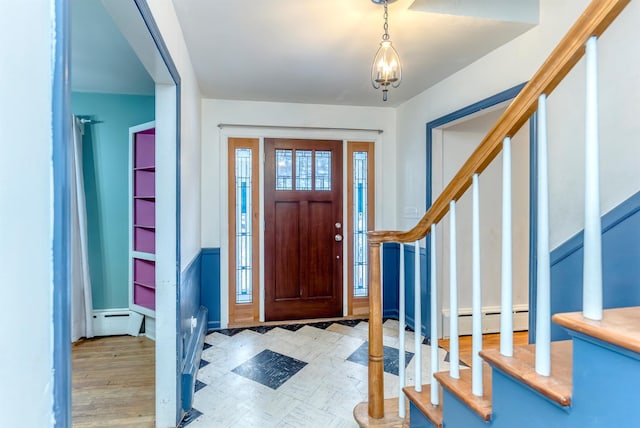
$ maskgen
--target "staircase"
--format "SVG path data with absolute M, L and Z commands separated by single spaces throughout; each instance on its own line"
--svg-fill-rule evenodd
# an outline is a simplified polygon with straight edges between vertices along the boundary
M 536 373 L 534 344 L 515 348 L 513 357 L 505 357 L 497 350 L 483 351 L 485 382 L 490 386 L 481 399 L 470 394 L 469 370 L 463 371 L 459 380 L 453 379 L 445 371 L 436 375 L 441 386 L 442 406 L 431 406 L 429 392 L 418 394 L 412 386 L 404 389 L 410 404 L 410 427 L 442 427 L 445 420 L 447 427 L 550 428 L 619 427 L 637 426 L 640 420 L 639 392 L 640 372 L 640 307 L 605 310 L 602 321 L 587 320 L 579 313 L 556 314 L 553 318 L 554 322 L 568 330 L 572 340 L 552 342 L 551 376 L 542 376 Z
M 355 407 L 354 416 L 361 427 L 429 427 L 468 428 L 489 426 L 498 428 L 531 427 L 617 427 L 640 426 L 640 307 L 603 309 L 601 220 L 599 198 L 597 41 L 631 0 L 593 0 L 544 63 L 518 95 L 415 227 L 407 232 L 375 231 L 369 233 L 370 322 L 369 327 L 369 400 Z M 404 386 L 402 368 L 400 398 L 384 398 L 380 255 L 382 243 L 400 243 L 400 254 L 404 253 L 403 245 L 415 245 L 419 255 L 419 241 L 430 235 L 431 290 L 428 302 L 431 306 L 430 337 L 436 338 L 438 330 L 435 235 L 439 224 L 446 215 L 450 220 L 450 315 L 451 351 L 449 372 L 438 371 L 437 353 L 431 352 L 431 372 L 424 386 L 419 370 L 421 355 L 416 351 L 416 386 Z M 546 123 L 546 99 L 581 58 L 586 55 L 585 206 L 583 307 L 581 312 L 550 315 L 550 289 L 548 186 Z M 537 156 L 537 264 L 535 344 L 514 347 L 512 340 L 511 227 L 510 140 L 534 113 L 536 117 L 539 142 Z M 499 350 L 482 350 L 478 177 L 502 150 L 503 154 L 502 269 L 501 345 Z M 460 368 L 458 363 L 455 213 L 456 203 L 468 189 L 473 195 L 472 231 L 473 275 L 473 360 L 470 369 Z M 551 342 L 551 321 L 567 330 L 572 340 Z M 414 262 L 415 296 L 420 296 L 420 262 Z M 404 346 L 404 309 L 401 297 L 400 320 L 400 344 Z M 400 297 L 404 295 L 404 263 L 400 261 Z M 421 301 L 416 298 L 415 319 L 420 319 Z M 420 335 L 416 334 L 416 350 L 420 348 Z

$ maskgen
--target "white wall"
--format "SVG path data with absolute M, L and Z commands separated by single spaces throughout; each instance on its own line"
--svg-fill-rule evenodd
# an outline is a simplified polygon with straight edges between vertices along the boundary
M 20 426 L 39 427 L 52 426 L 53 417 L 52 326 L 52 165 L 51 161 L 52 129 L 52 51 L 54 44 L 52 20 L 54 16 L 53 2 L 31 2 L 12 1 L 3 3 L 0 15 L 0 51 L 3 55 L 0 70 L 0 132 L 0 201 L 0 280 L 5 304 L 0 312 L 0 339 L 4 350 L 0 367 L 0 413 L 10 418 L 17 418 Z
M 199 252 L 201 247 L 200 218 L 201 211 L 200 202 L 201 191 L 200 187 L 201 147 L 200 141 L 201 133 L 201 95 L 188 51 L 185 43 L 184 38 L 173 4 L 170 0 L 149 0 L 149 5 L 181 78 L 181 122 L 180 126 L 181 162 L 181 186 L 180 190 L 181 202 L 180 212 L 181 218 L 181 269 L 185 269 L 192 260 Z
M 219 247 L 224 240 L 226 226 L 221 223 L 222 214 L 220 201 L 227 200 L 227 189 L 221 183 L 226 182 L 226 178 L 221 176 L 221 160 L 226 161 L 226 142 L 222 135 L 246 137 L 246 130 L 240 130 L 226 129 L 223 134 L 217 125 L 222 123 L 250 125 L 343 128 L 378 129 L 385 131 L 378 137 L 380 141 L 375 148 L 376 170 L 376 228 L 395 228 L 396 214 L 394 203 L 396 169 L 395 154 L 396 147 L 395 110 L 388 108 L 296 104 L 204 99 L 202 109 L 202 247 Z M 305 134 L 312 138 L 318 138 L 318 131 L 297 131 L 284 130 L 269 130 L 270 133 L 280 133 L 282 137 L 291 137 L 304 138 Z M 346 139 L 353 133 L 336 131 L 325 131 L 334 137 L 344 134 Z
M 425 148 L 425 123 L 523 82 L 530 78 L 588 4 L 587 0 L 562 1 L 541 0 L 539 25 L 398 107 L 398 166 L 398 213 L 406 207 L 425 207 L 425 182 L 424 170 Z M 629 40 L 637 40 L 640 36 L 640 4 L 632 1 L 600 41 L 601 107 L 602 204 L 603 214 L 640 189 L 640 175 L 638 171 L 640 122 L 636 118 L 640 112 L 639 96 L 640 92 L 640 50 L 634 49 Z M 584 84 L 583 61 L 550 97 L 548 104 L 549 115 L 550 177 L 552 188 L 550 198 L 551 232 L 551 244 L 554 248 L 583 228 L 583 160 Z
M 500 307 L 501 259 L 502 153 L 481 175 L 479 182 L 482 302 L 483 307 Z M 512 231 L 514 252 L 513 261 L 513 305 L 528 305 L 529 221 L 529 129 L 527 124 L 512 140 L 512 212 L 513 224 Z M 473 119 L 473 125 L 455 125 L 440 131 L 433 141 L 433 174 L 435 178 L 433 185 L 433 198 L 437 198 L 459 169 L 475 149 L 497 118 L 497 114 L 488 114 L 486 118 Z M 472 192 L 466 192 L 456 205 L 457 275 L 459 294 L 458 302 L 461 310 L 472 310 L 472 257 L 471 252 L 472 236 Z M 442 309 L 449 309 L 449 215 L 441 223 L 438 236 L 438 283 Z

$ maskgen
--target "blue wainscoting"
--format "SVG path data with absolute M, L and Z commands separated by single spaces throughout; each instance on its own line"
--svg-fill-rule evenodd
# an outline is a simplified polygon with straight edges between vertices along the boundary
M 178 318 L 179 322 L 179 336 L 177 342 L 179 361 L 178 367 L 180 371 L 178 382 L 180 386 L 180 405 L 183 411 L 189 411 L 192 405 L 195 388 L 195 380 L 200 361 L 204 338 L 206 332 L 207 308 L 201 305 L 201 254 L 198 254 L 181 274 L 179 310 Z M 196 325 L 192 326 L 192 319 L 196 319 Z
M 398 293 L 399 281 L 399 244 L 395 243 L 382 244 L 382 253 L 383 257 L 382 261 L 383 269 L 382 287 L 383 297 L 383 317 L 398 319 L 399 315 Z
M 205 335 L 209 329 L 220 327 L 220 248 L 205 248 L 196 256 L 181 274 L 180 288 L 179 327 L 179 336 L 177 340 L 180 372 L 178 382 L 180 386 L 180 408 L 187 413 L 192 407 L 197 371 L 199 367 Z M 196 320 L 195 327 L 192 327 L 192 319 Z
M 221 324 L 220 303 L 220 248 L 203 248 L 201 251 L 201 283 L 200 296 L 201 304 L 208 308 L 207 330 L 220 328 Z
M 602 252 L 603 260 L 604 308 L 611 308 L 640 305 L 640 191 L 602 217 Z M 583 233 L 582 231 L 551 252 L 551 308 L 552 314 L 566 312 L 580 311 L 582 307 L 583 257 Z M 564 340 L 570 338 L 565 330 L 557 325 L 552 325 L 552 340 Z M 534 337 L 535 332 L 532 328 L 530 337 Z
M 383 245 L 383 316 L 398 319 L 399 315 L 399 267 L 400 245 L 396 243 L 388 243 Z M 415 249 L 414 245 L 404 245 L 405 281 L 405 309 L 406 323 L 410 328 L 415 329 L 414 318 L 414 311 Z M 421 299 L 422 303 L 421 316 L 422 336 L 429 337 L 430 332 L 430 291 L 428 278 L 429 274 L 426 253 L 426 249 L 421 247 L 420 252 L 421 278 Z

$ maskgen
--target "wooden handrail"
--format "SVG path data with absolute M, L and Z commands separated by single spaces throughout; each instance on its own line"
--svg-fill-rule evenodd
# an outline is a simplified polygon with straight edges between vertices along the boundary
M 369 361 L 368 385 L 369 389 L 368 411 L 370 418 L 377 419 L 386 418 L 384 408 L 382 322 L 380 263 L 381 243 L 388 242 L 410 243 L 423 238 L 429 233 L 432 224 L 438 223 L 448 212 L 450 202 L 459 199 L 471 185 L 472 177 L 476 173 L 480 174 L 492 162 L 502 149 L 502 143 L 505 137 L 513 137 L 537 109 L 539 96 L 543 94 L 548 96 L 564 78 L 585 53 L 585 45 L 588 39 L 593 36 L 600 37 L 631 0 L 593 0 L 538 70 L 508 107 L 477 148 L 414 228 L 408 231 L 369 231 L 368 236 L 370 261 L 369 266 L 370 290 Z
M 440 221 L 448 211 L 450 201 L 459 199 L 470 186 L 473 174 L 482 172 L 500 152 L 503 139 L 507 137 L 513 137 L 528 120 L 537 108 L 538 97 L 542 94 L 549 95 L 583 56 L 587 40 L 592 36 L 600 36 L 631 0 L 593 0 L 531 79 L 508 107 L 462 167 L 414 228 L 408 231 L 369 231 L 368 236 L 370 242 L 413 242 L 426 236 L 432 224 Z

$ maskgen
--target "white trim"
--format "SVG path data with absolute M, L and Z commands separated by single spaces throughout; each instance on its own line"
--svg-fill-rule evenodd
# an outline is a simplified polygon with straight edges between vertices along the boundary
M 265 236 L 265 228 L 264 209 L 265 205 L 264 192 L 265 185 L 264 180 L 265 166 L 265 161 L 264 138 L 259 138 L 259 183 L 258 189 L 259 193 L 259 276 L 259 320 L 264 323 L 265 319 L 265 262 L 264 264 L 265 256 L 264 248 Z
M 155 341 L 156 339 L 156 322 L 155 318 L 147 316 L 145 316 L 144 319 L 145 323 L 145 327 L 143 335 L 144 336 Z
M 343 140 L 343 181 L 342 185 L 343 205 L 341 228 L 339 232 L 343 237 L 342 255 L 343 265 L 343 316 L 348 316 L 349 290 L 349 276 L 348 271 L 350 260 L 350 255 L 348 250 L 349 246 L 350 238 L 348 226 L 349 219 L 348 216 L 348 204 L 349 204 L 347 183 L 349 182 L 348 171 L 348 150 L 349 140 Z
M 156 84 L 156 238 L 156 346 L 155 350 L 156 360 L 156 423 L 160 426 L 168 426 L 175 423 L 176 417 L 178 387 L 176 374 L 178 370 L 176 331 L 177 309 L 176 305 L 178 281 L 176 269 L 178 264 L 176 247 L 178 234 L 176 222 L 178 189 L 176 180 L 177 172 L 176 145 L 177 125 L 176 121 L 177 89 L 175 85 L 166 85 Z

